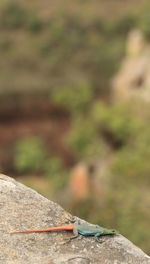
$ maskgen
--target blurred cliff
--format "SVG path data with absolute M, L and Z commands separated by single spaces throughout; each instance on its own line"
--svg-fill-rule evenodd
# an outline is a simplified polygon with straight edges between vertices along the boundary
M 150 253 L 150 244 L 148 231 L 150 219 L 149 200 L 150 169 L 149 165 L 150 155 L 149 145 L 150 141 L 150 48 L 150 4 L 146 1 L 126 1 L 126 5 L 116 1 L 85 1 L 58 1 L 48 3 L 44 1 L 33 1 L 27 2 L 23 1 L 0 1 L 0 57 L 0 165 L 1 171 L 13 177 L 17 175 L 19 180 L 37 190 L 46 196 L 59 202 L 73 213 L 88 220 L 102 225 L 113 226 L 148 253 Z
M 142 100 L 149 103 L 150 101 L 150 45 L 147 44 L 145 40 L 143 34 L 140 30 L 136 29 L 136 30 L 131 31 L 128 38 L 126 50 L 126 57 L 123 62 L 121 69 L 114 80 L 114 86 L 113 93 L 116 100 L 132 100 L 137 99 Z

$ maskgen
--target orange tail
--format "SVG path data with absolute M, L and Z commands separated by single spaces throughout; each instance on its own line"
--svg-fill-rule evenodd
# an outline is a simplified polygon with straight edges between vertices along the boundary
M 35 229 L 31 230 L 17 231 L 11 232 L 11 234 L 15 234 L 28 233 L 39 233 L 43 232 L 58 231 L 73 231 L 74 227 L 74 225 L 72 224 L 68 225 L 60 226 L 56 227 L 52 227 L 45 229 Z

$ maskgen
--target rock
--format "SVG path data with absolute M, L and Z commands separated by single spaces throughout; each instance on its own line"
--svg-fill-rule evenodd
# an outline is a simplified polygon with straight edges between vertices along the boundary
M 86 199 L 89 196 L 90 192 L 90 177 L 91 179 L 88 167 L 84 164 L 80 163 L 81 164 L 77 164 L 72 170 L 70 177 L 69 183 L 69 187 L 68 189 L 70 190 L 71 196 L 73 199 L 78 200 Z
M 121 68 L 114 78 L 112 82 L 113 97 L 115 101 L 121 102 L 119 101 L 140 100 L 145 102 L 150 103 L 150 46 L 146 44 L 140 31 L 136 30 L 133 30 L 129 35 L 129 37 L 127 41 L 127 47 L 126 56 L 122 63 Z
M 132 264 L 146 264 L 150 263 L 150 258 L 142 251 L 121 235 L 113 237 L 103 237 L 104 243 L 99 243 L 92 237 L 88 238 L 85 237 L 81 239 L 79 238 L 73 240 L 69 243 L 63 244 L 65 237 L 69 238 L 71 233 L 63 232 L 20 234 L 10 234 L 10 231 L 37 228 L 43 228 L 55 225 L 60 225 L 65 223 L 67 217 L 70 217 L 70 214 L 66 212 L 57 204 L 47 199 L 31 189 L 4 175 L 0 175 L 0 245 L 0 264 L 26 264 L 30 263 L 35 264 L 76 264 L 74 263 L 86 264 L 90 263 L 117 264 L 125 263 Z
M 127 43 L 126 51 L 127 55 L 131 57 L 134 56 L 132 57 L 138 56 L 142 54 L 146 46 L 146 42 L 143 35 L 141 31 L 137 29 L 135 29 L 130 32 L 129 33 Z

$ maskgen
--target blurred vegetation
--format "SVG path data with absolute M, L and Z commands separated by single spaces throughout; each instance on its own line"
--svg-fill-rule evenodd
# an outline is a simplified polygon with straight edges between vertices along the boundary
M 1 8 L 1 19 L 0 24 L 2 29 L 7 29 L 11 30 L 21 28 L 23 27 L 25 23 L 26 17 L 28 15 L 25 9 L 20 5 L 16 2 L 7 1 Z
M 61 190 L 67 185 L 69 175 L 69 171 L 66 171 L 64 167 L 63 166 L 61 159 L 57 157 L 53 156 L 46 160 L 45 167 L 45 173 L 48 178 L 52 184 L 53 186 L 53 194 L 55 197 L 57 191 L 59 192 Z
M 38 10 L 19 1 L 9 1 L 0 2 L 0 29 L 1 33 L 0 48 L 1 59 L 0 64 L 1 69 L 0 88 L 1 93 L 11 93 L 32 94 L 48 92 L 50 102 L 67 110 L 70 115 L 70 125 L 64 142 L 74 156 L 76 163 L 82 161 L 88 164 L 96 160 L 100 161 L 104 157 L 107 163 L 108 156 L 113 162 L 108 167 L 108 171 L 105 176 L 108 181 L 108 191 L 98 197 L 93 192 L 86 200 L 79 202 L 74 202 L 69 199 L 70 203 L 67 205 L 71 212 L 90 221 L 106 226 L 116 228 L 148 253 L 150 253 L 149 226 L 150 219 L 149 200 L 150 169 L 149 165 L 150 155 L 149 145 L 150 141 L 150 129 L 149 120 L 145 105 L 140 106 L 140 113 L 130 104 L 123 105 L 110 103 L 111 94 L 110 81 L 114 73 L 118 70 L 125 51 L 125 42 L 128 32 L 133 28 L 140 28 L 148 40 L 150 39 L 150 5 L 144 7 L 137 12 L 133 11 L 114 19 L 103 18 L 98 15 L 84 16 L 79 12 L 70 12 L 62 8 L 47 16 L 42 16 Z M 52 183 L 54 196 L 62 194 L 61 203 L 66 195 L 71 167 L 65 167 L 61 158 L 53 153 L 49 153 L 45 145 L 45 141 L 39 137 L 30 137 L 18 139 L 15 144 L 14 159 L 15 170 L 21 175 L 26 174 L 42 174 L 48 182 Z M 84 1 L 83 5 L 88 5 L 91 1 Z
M 41 139 L 37 137 L 30 137 L 28 138 L 24 138 L 17 141 L 19 142 L 16 142 L 16 146 L 15 161 L 15 166 L 19 173 L 35 172 L 40 171 L 43 167 L 43 163 L 45 162 L 46 154 L 45 148 L 43 143 Z
M 103 97 L 108 98 L 110 94 L 110 79 L 119 67 L 119 63 L 123 56 L 126 36 L 130 29 L 138 27 L 142 29 L 147 38 L 150 34 L 148 8 L 142 12 L 131 12 L 115 19 L 109 20 L 103 18 L 96 15 L 91 17 L 85 17 L 79 12 L 69 13 L 63 9 L 59 9 L 49 16 L 43 17 L 38 10 L 28 6 L 19 1 L 13 1 L 7 0 L 0 3 L 0 28 L 2 36 L 0 43 L 0 51 L 1 59 L 0 66 L 2 66 L 2 78 L 0 79 L 1 93 L 13 92 L 22 93 L 29 93 L 32 85 L 32 92 L 41 92 L 41 86 L 43 91 L 51 89 L 55 90 L 63 88 L 65 94 L 69 88 L 74 89 L 77 87 L 85 86 L 81 91 L 83 96 L 85 88 L 91 92 Z M 83 3 L 87 9 L 90 3 Z M 11 81 L 6 77 L 9 75 L 11 77 Z M 12 66 L 14 70 L 12 75 Z M 91 91 L 88 86 L 92 87 Z
M 46 147 L 43 140 L 39 137 L 29 137 L 18 140 L 15 145 L 15 150 L 14 165 L 17 172 L 23 175 L 28 174 L 26 173 L 35 174 L 44 174 L 50 181 L 53 186 L 53 188 L 54 192 L 64 187 L 67 182 L 68 178 L 68 174 L 63 166 L 61 159 L 52 154 L 51 156 L 48 155 L 48 151 L 46 151 Z
M 89 84 L 85 83 L 81 83 L 78 87 L 77 85 L 74 87 L 61 87 L 54 90 L 52 96 L 51 95 L 51 99 L 55 104 L 59 104 L 65 108 L 69 111 L 74 115 L 75 115 L 79 113 L 87 110 L 94 98 L 94 92 L 92 88 Z
M 150 153 L 149 147 L 150 141 L 150 126 L 146 124 L 142 124 L 141 128 L 137 130 L 135 135 L 130 144 L 125 145 L 123 149 L 119 151 L 116 155 L 116 160 L 113 166 L 112 171 L 112 188 L 115 189 L 112 200 L 117 209 L 117 225 L 123 233 L 133 241 L 138 244 L 141 244 L 145 250 L 145 251 L 149 252 L 149 236 L 146 231 L 148 227 L 150 219 L 149 206 L 149 192 L 150 176 L 149 178 L 150 169 L 149 165 Z

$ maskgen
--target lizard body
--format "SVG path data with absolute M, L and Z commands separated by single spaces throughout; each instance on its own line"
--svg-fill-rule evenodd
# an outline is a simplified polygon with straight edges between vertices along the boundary
M 35 229 L 31 230 L 15 231 L 10 233 L 14 234 L 29 233 L 39 233 L 43 232 L 60 231 L 72 231 L 76 236 L 79 234 L 83 236 L 93 236 L 98 237 L 108 235 L 115 235 L 119 233 L 116 230 L 104 228 L 98 225 L 79 224 L 74 223 L 74 224 L 63 225 L 63 226 L 52 227 L 45 229 Z

